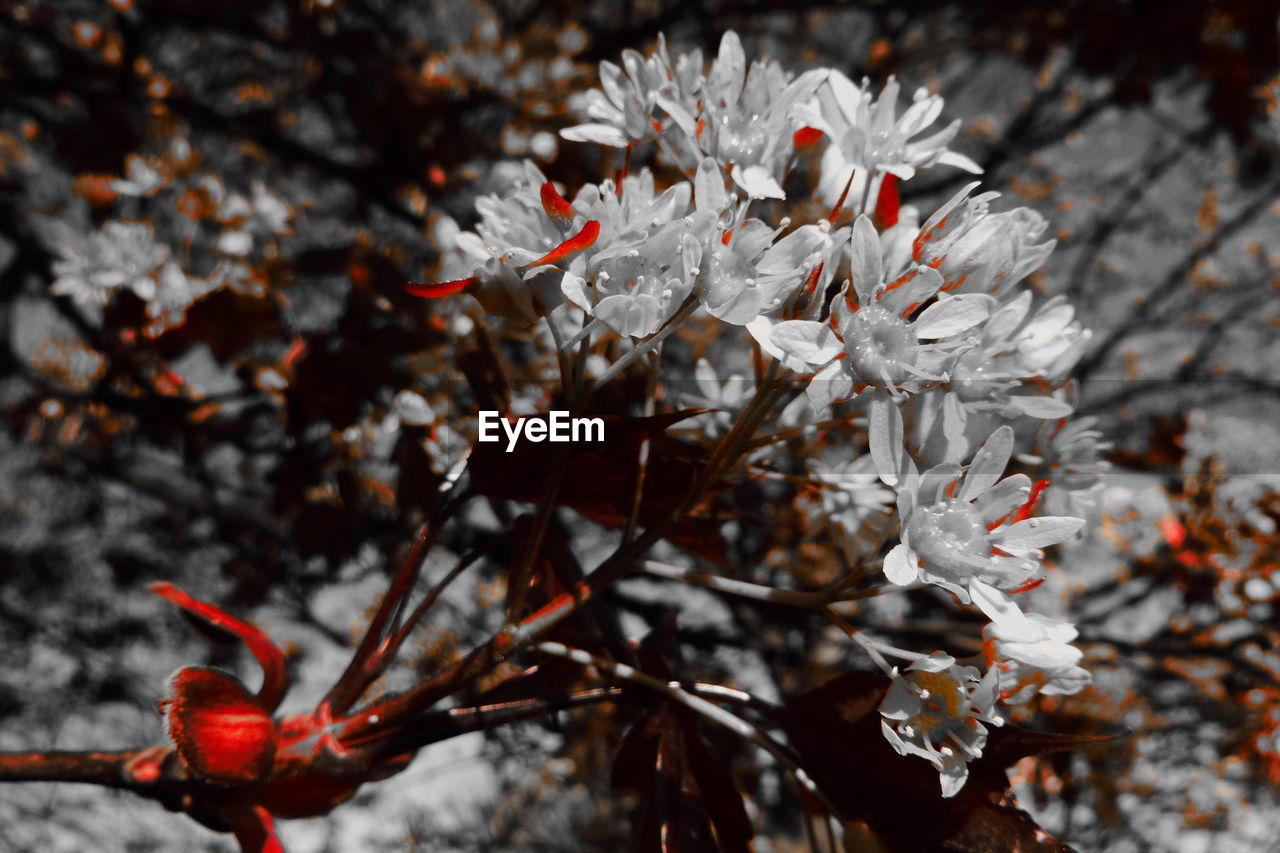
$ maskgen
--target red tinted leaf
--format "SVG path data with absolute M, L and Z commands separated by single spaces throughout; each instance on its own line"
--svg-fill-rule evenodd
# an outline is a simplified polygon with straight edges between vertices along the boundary
M 664 435 L 668 426 L 706 410 L 688 410 L 647 418 L 601 416 L 604 426 L 604 441 L 574 441 L 552 445 L 520 439 L 509 453 L 505 429 L 498 428 L 499 440 L 475 444 L 469 464 L 472 489 L 487 496 L 536 503 L 542 499 L 550 447 L 565 449 L 565 472 L 555 505 L 569 506 L 602 525 L 622 527 L 629 518 L 641 443 L 652 440 L 639 521 L 645 526 L 663 520 L 688 491 L 700 466 L 702 449 Z M 717 520 L 692 514 L 678 520 L 667 536 L 668 540 L 719 563 L 725 559 Z M 547 414 L 517 418 L 524 436 L 524 422 L 534 420 L 548 421 Z
M 258 629 L 226 613 L 213 605 L 193 598 L 169 582 L 157 582 L 150 585 L 150 589 L 159 596 L 179 606 L 214 626 L 230 632 L 240 639 L 257 659 L 264 672 L 264 683 L 255 701 L 269 712 L 274 711 L 283 697 L 286 687 L 284 658 L 282 652 Z
M 269 715 L 238 681 L 224 673 L 202 667 L 187 667 L 175 674 L 171 680 L 169 696 L 160 703 L 169 735 L 183 760 L 192 771 L 205 780 L 230 785 L 253 783 L 264 779 L 271 770 L 277 744 L 277 729 Z

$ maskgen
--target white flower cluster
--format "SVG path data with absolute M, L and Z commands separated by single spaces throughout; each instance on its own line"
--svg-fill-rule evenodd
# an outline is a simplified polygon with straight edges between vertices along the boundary
M 830 493 L 807 503 L 811 530 L 836 531 L 847 559 L 867 562 L 882 553 L 886 586 L 934 587 L 987 615 L 985 672 L 941 652 L 904 654 L 913 662 L 903 671 L 872 654 L 893 679 L 882 709 L 885 736 L 897 750 L 933 761 L 948 797 L 963 786 L 968 761 L 982 753 L 987 724 L 1001 724 L 994 704 L 1077 691 L 1088 681 L 1070 624 L 1022 610 L 1013 597 L 1043 580 L 1042 549 L 1075 538 L 1086 522 L 1073 514 L 1096 488 L 1102 446 L 1088 419 L 1073 422 L 1075 389 L 1067 377 L 1090 338 L 1064 298 L 1036 301 L 1025 281 L 1056 247 L 1043 217 L 1026 207 L 994 213 L 995 194 L 968 184 L 922 222 L 914 207 L 898 205 L 898 185 L 934 165 L 981 172 L 975 162 L 949 149 L 960 122 L 929 132 L 944 110 L 943 98 L 920 90 L 899 115 L 899 83 L 891 78 L 878 94 L 833 69 L 813 69 L 793 78 L 771 61 L 747 63 L 738 37 L 730 31 L 708 69 L 697 51 L 672 59 L 663 40 L 649 57 L 627 50 L 620 65 L 601 63 L 601 89 L 586 93 L 579 106 L 587 121 L 562 132 L 563 138 L 623 148 L 649 142 L 676 176 L 664 189 L 650 170 L 581 187 L 570 202 L 530 164 L 512 192 L 479 200 L 480 225 L 453 240 L 455 281 L 413 287 L 424 297 L 470 291 L 488 311 L 516 322 L 582 320 L 567 347 L 608 329 L 645 347 L 697 312 L 749 331 L 759 348 L 804 382 L 809 403 L 819 419 L 865 412 L 865 452 L 804 460 L 811 480 Z M 813 192 L 800 199 L 794 171 L 807 150 L 822 150 Z M 1017 459 L 1041 479 L 1004 474 L 1021 436 L 1026 438 Z M 1046 486 L 1060 515 L 1036 516 L 1033 510 Z M 703 386 L 716 374 L 710 365 L 699 366 Z
M 191 153 L 184 140 L 178 139 L 164 156 L 152 158 L 130 155 L 126 160 L 124 177 L 110 182 L 110 190 L 118 196 L 149 200 L 158 217 L 178 215 L 190 220 L 215 222 L 221 231 L 204 244 L 191 240 L 175 249 L 156 240 L 154 227 L 148 220 L 108 221 L 100 230 L 81 240 L 60 239 L 56 248 L 61 258 L 52 266 L 55 279 L 50 292 L 88 303 L 109 304 L 118 290 L 128 289 L 144 301 L 151 322 L 146 331 L 154 334 L 181 323 L 189 307 L 200 298 L 225 285 L 250 290 L 253 273 L 246 261 L 257 245 L 291 233 L 292 209 L 257 182 L 252 183 L 250 197 L 226 192 L 220 179 L 211 174 L 192 174 L 190 168 Z M 191 258 L 197 248 L 208 248 L 212 268 L 205 277 L 185 271 L 175 255 Z M 178 233 L 189 232 L 189 223 L 184 223 Z

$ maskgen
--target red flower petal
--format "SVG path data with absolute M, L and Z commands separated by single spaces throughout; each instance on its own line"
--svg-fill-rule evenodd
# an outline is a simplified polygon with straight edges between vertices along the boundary
M 435 283 L 424 283 L 410 282 L 405 285 L 406 291 L 413 295 L 426 298 L 438 298 L 453 295 L 460 292 L 469 292 L 479 286 L 479 280 L 476 276 L 465 279 Z
M 814 127 L 806 126 L 794 132 L 793 137 L 793 145 L 795 149 L 802 150 L 809 147 L 817 142 L 822 137 L 823 132 Z
M 600 233 L 600 223 L 595 220 L 589 220 L 580 231 L 540 258 L 526 265 L 528 267 L 555 264 L 593 245 Z
M 563 225 L 569 225 L 576 215 L 576 211 L 571 203 L 562 197 L 557 191 L 551 182 L 545 182 L 542 186 L 540 192 L 541 199 L 544 210 L 550 218 Z

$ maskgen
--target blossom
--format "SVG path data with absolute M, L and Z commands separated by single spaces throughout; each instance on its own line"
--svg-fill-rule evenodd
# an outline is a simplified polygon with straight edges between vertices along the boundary
M 793 81 L 778 63 L 758 60 L 747 67 L 739 37 L 732 31 L 727 31 L 721 40 L 719 53 L 701 87 L 702 113 L 693 113 L 698 121 L 677 122 L 700 151 L 729 168 L 733 182 L 753 198 L 786 198 L 781 183 L 793 152 L 793 133 L 801 124 L 794 117 L 797 105 L 811 98 L 823 79 L 824 71 L 809 71 Z
M 1069 642 L 1079 634 L 1072 624 L 1036 613 L 1023 613 L 1009 596 L 978 580 L 971 584 L 974 602 L 993 621 L 984 628 L 984 648 L 991 670 L 997 673 L 997 689 L 1001 700 L 1010 704 L 1025 702 L 1038 693 L 1046 695 L 1068 695 L 1076 693 L 1091 681 L 1091 674 L 1078 665 L 1084 654 Z
M 621 335 L 644 336 L 652 334 L 678 310 L 693 287 L 694 270 L 700 257 L 696 241 L 688 235 L 690 224 L 684 220 L 690 205 L 692 188 L 688 182 L 680 182 L 658 194 L 652 173 L 647 169 L 623 179 L 619 194 L 611 181 L 583 186 L 574 200 L 573 209 L 590 220 L 600 222 L 600 239 L 569 266 L 561 281 L 561 290 L 566 298 Z
M 53 294 L 70 296 L 79 301 L 107 304 L 117 289 L 126 286 L 144 300 L 152 299 L 156 291 L 155 276 L 169 258 L 170 251 L 167 245 L 156 243 L 152 226 L 145 222 L 112 221 L 107 223 L 82 246 L 77 247 L 66 244 L 59 246 L 60 259 L 53 264 L 55 280 L 49 289 Z
M 818 87 L 814 102 L 800 114 L 808 124 L 825 132 L 831 141 L 822 160 L 821 196 L 830 199 L 838 197 L 859 169 L 864 174 L 886 172 L 904 180 L 912 178 L 917 170 L 940 164 L 978 173 L 983 170 L 970 159 L 946 148 L 959 130 L 959 119 L 924 139 L 912 139 L 935 123 L 943 109 L 943 97 L 929 94 L 922 88 L 915 92 L 912 103 L 900 117 L 896 115 L 899 86 L 896 78 L 890 77 L 878 98 L 873 98 L 867 79 L 859 87 L 838 70 L 830 69 L 824 82 Z
M 994 669 L 981 678 L 977 668 L 958 665 L 951 655 L 937 651 L 912 663 L 903 673 L 894 667 L 890 689 L 880 706 L 882 729 L 885 738 L 900 755 L 915 755 L 930 761 L 939 772 L 943 797 L 951 797 L 958 793 L 968 778 L 968 762 L 981 756 L 987 737 L 986 723 L 1003 726 L 1003 719 L 994 713 L 995 685 Z
M 1065 541 L 1082 528 L 1085 521 L 1072 517 L 1037 517 L 1008 522 L 1011 513 L 1031 495 L 1030 479 L 1022 473 L 1000 479 L 1012 452 L 1014 438 L 1011 427 L 1004 425 L 993 431 L 966 467 L 947 462 L 906 480 L 899 491 L 898 506 L 902 527 L 901 542 L 886 555 L 883 572 L 890 581 L 901 586 L 921 581 L 946 589 L 968 604 L 970 582 L 977 580 L 1005 589 L 1020 589 L 1040 578 L 1040 548 Z
M 1048 226 L 1044 217 L 1026 207 L 999 214 L 990 213 L 990 204 L 1000 193 L 986 192 L 972 198 L 966 198 L 979 184 L 974 181 L 957 193 L 925 221 L 913 243 L 913 254 L 917 262 L 938 269 L 944 279 L 943 290 L 965 293 L 989 293 L 1001 298 L 1018 282 L 1039 268 L 1056 247 L 1056 238 L 1037 243 Z
M 582 110 L 592 121 L 561 130 L 561 136 L 567 140 L 589 142 L 620 148 L 662 134 L 665 122 L 657 120 L 657 109 L 662 108 L 671 118 L 665 121 L 692 127 L 693 121 L 685 104 L 693 101 L 695 92 L 700 83 L 703 63 L 700 51 L 685 55 L 673 67 L 664 40 L 660 35 L 655 53 L 647 59 L 634 50 L 624 50 L 622 54 L 624 68 L 606 60 L 599 65 L 601 89 L 589 90 L 582 99 Z
M 805 537 L 812 540 L 825 528 L 830 530 L 852 565 L 875 555 L 866 552 L 879 544 L 881 531 L 887 522 L 895 497 L 893 490 L 885 486 L 878 476 L 872 456 L 865 454 L 833 464 L 824 458 L 811 458 L 806 461 L 810 479 L 822 485 L 812 495 L 801 493 L 796 506 L 802 511 L 805 522 Z M 845 450 L 842 446 L 831 450 Z
M 140 197 L 152 196 L 171 182 L 172 176 L 164 173 L 153 163 L 136 154 L 131 154 L 126 159 L 125 179 L 112 180 L 110 186 L 115 192 L 121 195 Z
M 475 206 L 481 217 L 474 232 L 460 232 L 452 238 L 458 254 L 446 261 L 446 267 L 463 273 L 459 279 L 435 284 L 410 285 L 410 291 L 421 296 L 438 297 L 464 291 L 472 293 L 487 312 L 521 322 L 533 322 L 565 300 L 560 287 L 564 270 L 558 265 L 575 258 L 584 249 L 593 245 L 601 229 L 598 221 L 586 221 L 570 203 L 564 200 L 533 163 L 526 161 L 521 175 L 514 188 L 503 196 L 489 195 L 478 198 Z
M 1044 506 L 1050 513 L 1082 515 L 1096 504 L 1094 496 L 1101 488 L 1102 477 L 1111 467 L 1102 455 L 1113 446 L 1100 440 L 1102 433 L 1096 429 L 1097 417 L 1090 416 L 1073 420 L 1062 420 L 1043 424 L 1037 435 L 1035 453 L 1018 454 L 1019 461 L 1042 471 L 1040 475 L 1049 478 L 1051 483 L 1044 496 Z
M 850 303 L 846 297 L 836 297 L 830 324 L 801 320 L 784 321 L 772 327 L 768 335 L 772 345 L 798 363 L 822 367 L 806 389 L 815 410 L 852 395 L 859 387 L 871 386 L 894 393 L 919 390 L 921 381 L 942 382 L 947 352 L 955 347 L 948 340 L 988 317 L 991 301 L 982 295 L 944 296 L 919 313 L 915 320 L 906 319 L 917 306 L 936 296 L 942 281 L 934 269 L 915 267 L 891 284 L 885 284 L 880 239 L 869 218 L 861 214 L 853 226 L 851 244 L 852 283 L 858 302 Z

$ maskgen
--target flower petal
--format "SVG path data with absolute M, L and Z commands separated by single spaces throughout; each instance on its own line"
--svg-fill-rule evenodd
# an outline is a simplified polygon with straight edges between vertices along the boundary
M 883 568 L 886 577 L 890 582 L 900 586 L 906 586 L 916 581 L 918 574 L 918 567 L 909 550 L 904 544 L 898 544 L 885 557 Z
M 1071 538 L 1084 527 L 1085 521 L 1081 518 L 1058 516 L 1046 516 L 1022 521 L 1005 528 L 996 530 L 989 535 L 991 540 L 1003 548 L 1026 549 L 1034 549 L 1060 543 Z
M 992 303 L 991 297 L 981 294 L 965 294 L 957 296 L 942 296 L 919 316 L 914 325 L 915 332 L 919 338 L 934 340 L 946 338 L 977 325 L 989 316 Z
M 971 501 L 980 497 L 999 480 L 1009 460 L 1014 444 L 1013 428 L 1006 424 L 993 431 L 981 448 L 976 452 L 970 464 L 959 496 L 961 500 Z
M 770 339 L 773 345 L 785 352 L 813 365 L 824 365 L 837 356 L 843 349 L 843 345 L 828 324 L 811 321 L 791 320 L 779 323 L 773 326 L 770 333 Z

